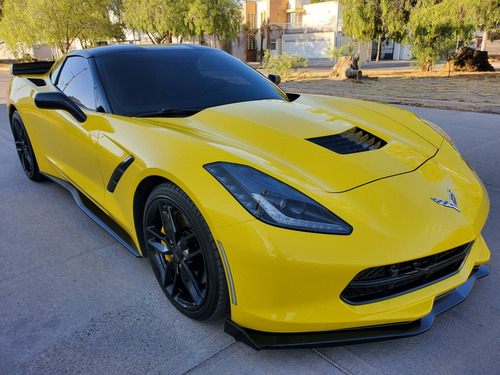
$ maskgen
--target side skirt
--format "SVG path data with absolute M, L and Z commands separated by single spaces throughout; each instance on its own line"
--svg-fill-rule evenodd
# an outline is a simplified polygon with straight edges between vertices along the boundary
M 141 257 L 131 237 L 112 219 L 101 209 L 82 193 L 72 185 L 65 181 L 50 175 L 43 173 L 41 174 L 68 190 L 72 195 L 79 208 L 89 216 L 93 220 L 117 240 L 121 244 L 134 255 L 137 257 Z

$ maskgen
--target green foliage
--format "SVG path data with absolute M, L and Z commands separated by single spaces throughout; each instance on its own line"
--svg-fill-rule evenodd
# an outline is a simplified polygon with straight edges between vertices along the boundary
M 236 0 L 192 0 L 187 16 L 185 20 L 189 28 L 200 40 L 204 45 L 204 39 L 205 35 L 211 35 L 220 41 L 234 39 L 240 32 L 242 25 L 242 16 L 239 7 L 239 2 Z
M 382 28 L 380 0 L 344 0 L 341 2 L 342 6 L 342 12 L 344 32 L 345 36 L 352 36 L 357 40 L 363 42 L 370 41 L 377 38 L 382 32 Z
M 408 35 L 406 31 L 406 26 L 410 18 L 411 11 L 416 4 L 418 0 L 380 0 L 380 12 L 382 25 L 383 37 L 398 42 L 406 42 Z
M 77 3 L 73 0 L 5 0 L 3 4 L 3 17 L 0 23 L 0 35 L 12 51 L 18 55 L 22 55 L 28 47 L 36 43 L 55 45 L 62 53 L 66 53 L 75 39 L 79 38 L 87 45 L 94 45 L 97 41 L 120 36 L 121 32 L 120 24 L 113 24 L 110 20 L 108 7 L 110 4 L 108 0 L 82 0 Z
M 329 48 L 328 51 L 328 55 L 330 60 L 335 60 L 342 56 L 353 56 L 354 54 L 354 49 L 356 44 L 357 43 L 354 42 L 344 45 L 337 49 L 335 48 Z
M 500 0 L 469 0 L 465 2 L 465 6 L 469 7 L 474 13 L 476 17 L 476 21 L 478 26 L 484 31 L 491 31 L 500 28 Z
M 410 32 L 410 38 L 412 53 L 423 70 L 430 70 L 437 61 L 449 59 L 456 49 L 457 45 L 466 45 L 471 43 L 474 32 L 476 28 L 474 14 L 466 5 L 467 0 L 444 0 L 436 5 L 434 0 L 420 0 L 412 12 L 407 26 Z
M 123 6 L 122 17 L 127 26 L 131 28 L 146 33 L 153 44 L 171 43 L 173 36 L 193 35 L 184 21 L 188 15 L 189 7 L 193 1 L 171 0 L 123 0 Z
M 266 50 L 264 54 L 264 62 L 262 67 L 272 74 L 277 74 L 284 78 L 290 77 L 291 73 L 301 67 L 307 67 L 307 63 L 306 58 L 302 56 L 283 54 L 282 55 L 270 56 L 269 50 Z

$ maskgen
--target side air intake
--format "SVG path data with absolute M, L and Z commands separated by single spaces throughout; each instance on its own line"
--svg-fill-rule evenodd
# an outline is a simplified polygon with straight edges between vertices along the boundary
M 381 148 L 387 144 L 385 141 L 364 130 L 357 127 L 352 128 L 339 134 L 306 139 L 309 141 L 339 154 L 349 154 L 362 152 Z

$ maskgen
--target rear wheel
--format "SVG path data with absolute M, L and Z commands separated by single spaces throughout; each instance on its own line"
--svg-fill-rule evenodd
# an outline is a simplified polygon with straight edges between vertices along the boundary
M 34 181 L 39 181 L 43 179 L 43 175 L 40 173 L 34 152 L 27 132 L 21 117 L 18 111 L 15 111 L 11 117 L 11 129 L 15 142 L 16 148 L 21 165 L 28 178 Z
M 174 306 L 185 315 L 196 320 L 203 320 L 220 315 L 226 311 L 229 303 L 228 293 L 224 270 L 216 245 L 207 224 L 198 209 L 187 195 L 178 187 L 171 183 L 165 183 L 154 189 L 150 195 L 146 203 L 143 222 L 144 234 L 149 259 L 157 280 L 163 291 Z

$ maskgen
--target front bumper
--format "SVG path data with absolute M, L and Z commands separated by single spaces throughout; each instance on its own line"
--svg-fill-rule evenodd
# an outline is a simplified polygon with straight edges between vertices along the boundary
M 466 282 L 449 292 L 436 298 L 431 312 L 422 318 L 415 321 L 391 324 L 318 332 L 292 333 L 272 333 L 243 328 L 228 319 L 225 324 L 225 332 L 233 336 L 236 340 L 244 343 L 257 350 L 266 349 L 277 349 L 333 346 L 362 343 L 405 337 L 416 335 L 424 332 L 432 326 L 435 316 L 455 306 L 466 299 L 477 279 L 488 276 L 490 268 L 487 264 L 474 267 Z

